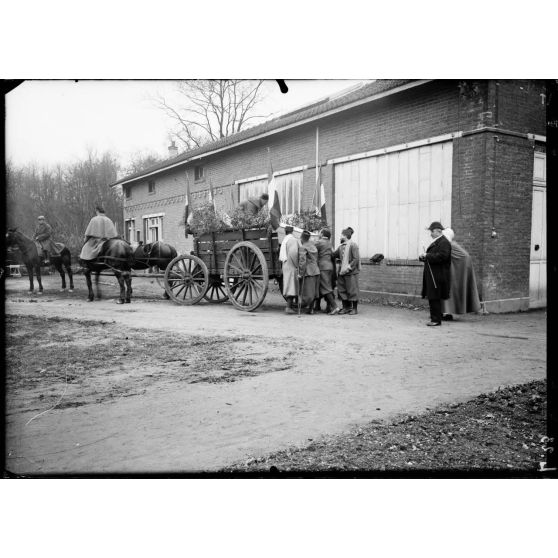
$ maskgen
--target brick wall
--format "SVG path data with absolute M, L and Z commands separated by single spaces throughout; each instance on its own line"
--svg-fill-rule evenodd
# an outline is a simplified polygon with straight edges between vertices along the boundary
M 218 206 L 227 193 L 234 181 L 300 166 L 307 166 L 303 173 L 303 207 L 310 208 L 315 187 L 316 127 L 319 127 L 319 161 L 322 166 L 321 176 L 326 192 L 328 218 L 331 225 L 334 212 L 334 165 L 325 165 L 327 160 L 458 131 L 466 132 L 463 137 L 454 140 L 452 182 L 452 226 L 456 233 L 456 240 L 472 254 L 483 299 L 528 296 L 530 227 L 532 186 L 533 144 L 527 140 L 480 130 L 494 126 L 523 133 L 544 134 L 544 108 L 540 102 L 542 82 L 525 80 L 520 82 L 508 80 L 468 82 L 464 90 L 458 80 L 439 80 L 329 117 L 318 122 L 296 127 L 207 157 L 156 177 L 156 195 L 147 195 L 147 181 L 140 181 L 132 186 L 133 197 L 126 205 L 125 216 L 165 212 L 165 238 L 181 251 L 191 250 L 191 240 L 186 241 L 180 224 L 186 187 L 189 182 L 193 207 L 205 201 L 210 182 L 214 189 Z M 363 290 L 420 295 L 422 266 L 363 265 L 361 280 Z M 205 177 L 198 181 L 194 181 L 194 165 L 204 165 Z M 495 240 L 491 236 L 493 224 L 499 234 Z

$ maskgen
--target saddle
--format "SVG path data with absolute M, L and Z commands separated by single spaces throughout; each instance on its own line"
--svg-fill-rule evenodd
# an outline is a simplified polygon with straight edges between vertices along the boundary
M 61 253 L 66 246 L 62 243 L 51 241 L 48 250 L 50 258 L 59 257 Z M 42 260 L 43 247 L 38 241 L 34 241 L 38 254 L 41 255 Z

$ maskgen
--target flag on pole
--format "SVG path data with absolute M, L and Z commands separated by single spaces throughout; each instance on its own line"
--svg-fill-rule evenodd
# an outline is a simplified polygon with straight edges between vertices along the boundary
M 214 195 L 212 183 L 210 178 L 209 183 L 208 200 L 213 206 L 215 212 L 216 210 L 215 197 Z
M 270 209 L 269 208 L 271 227 L 276 230 L 279 226 L 281 218 L 281 211 L 279 197 L 277 190 L 275 179 L 271 171 L 271 179 L 268 185 L 268 190 L 269 200 L 268 202 Z
M 192 214 L 190 204 L 190 192 L 188 174 L 186 171 L 186 192 L 185 201 L 184 216 L 185 238 L 187 238 L 190 231 L 189 225 Z
M 322 219 L 324 227 L 327 223 L 326 208 L 325 189 L 323 183 L 322 183 L 320 187 L 320 215 Z

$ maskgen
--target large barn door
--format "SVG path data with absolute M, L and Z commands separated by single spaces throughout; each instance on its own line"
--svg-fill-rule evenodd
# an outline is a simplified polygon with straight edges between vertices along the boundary
M 529 307 L 533 308 L 547 306 L 547 287 L 546 222 L 546 154 L 541 152 L 535 152 L 533 170 L 533 191 L 531 237 L 530 258 L 529 301 Z
M 369 257 L 376 253 L 383 253 L 387 259 L 415 259 L 432 240 L 425 229 L 432 221 L 439 220 L 448 228 L 451 224 L 451 186 L 453 143 L 450 141 L 369 157 L 335 165 L 335 241 L 339 238 L 341 230 L 348 225 L 355 229 L 355 239 L 359 245 L 361 257 Z
M 530 295 L 529 307 L 533 308 L 546 306 L 547 302 L 547 282 L 546 227 L 546 188 L 540 187 L 534 187 L 533 192 L 532 217 L 530 263 L 529 297 Z

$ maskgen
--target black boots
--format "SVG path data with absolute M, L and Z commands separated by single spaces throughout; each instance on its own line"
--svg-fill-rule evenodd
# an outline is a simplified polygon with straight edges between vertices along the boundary
M 340 315 L 344 314 L 355 315 L 358 313 L 357 308 L 358 302 L 356 301 L 348 301 L 344 300 L 342 301 L 343 305 L 343 309 L 339 311 Z

